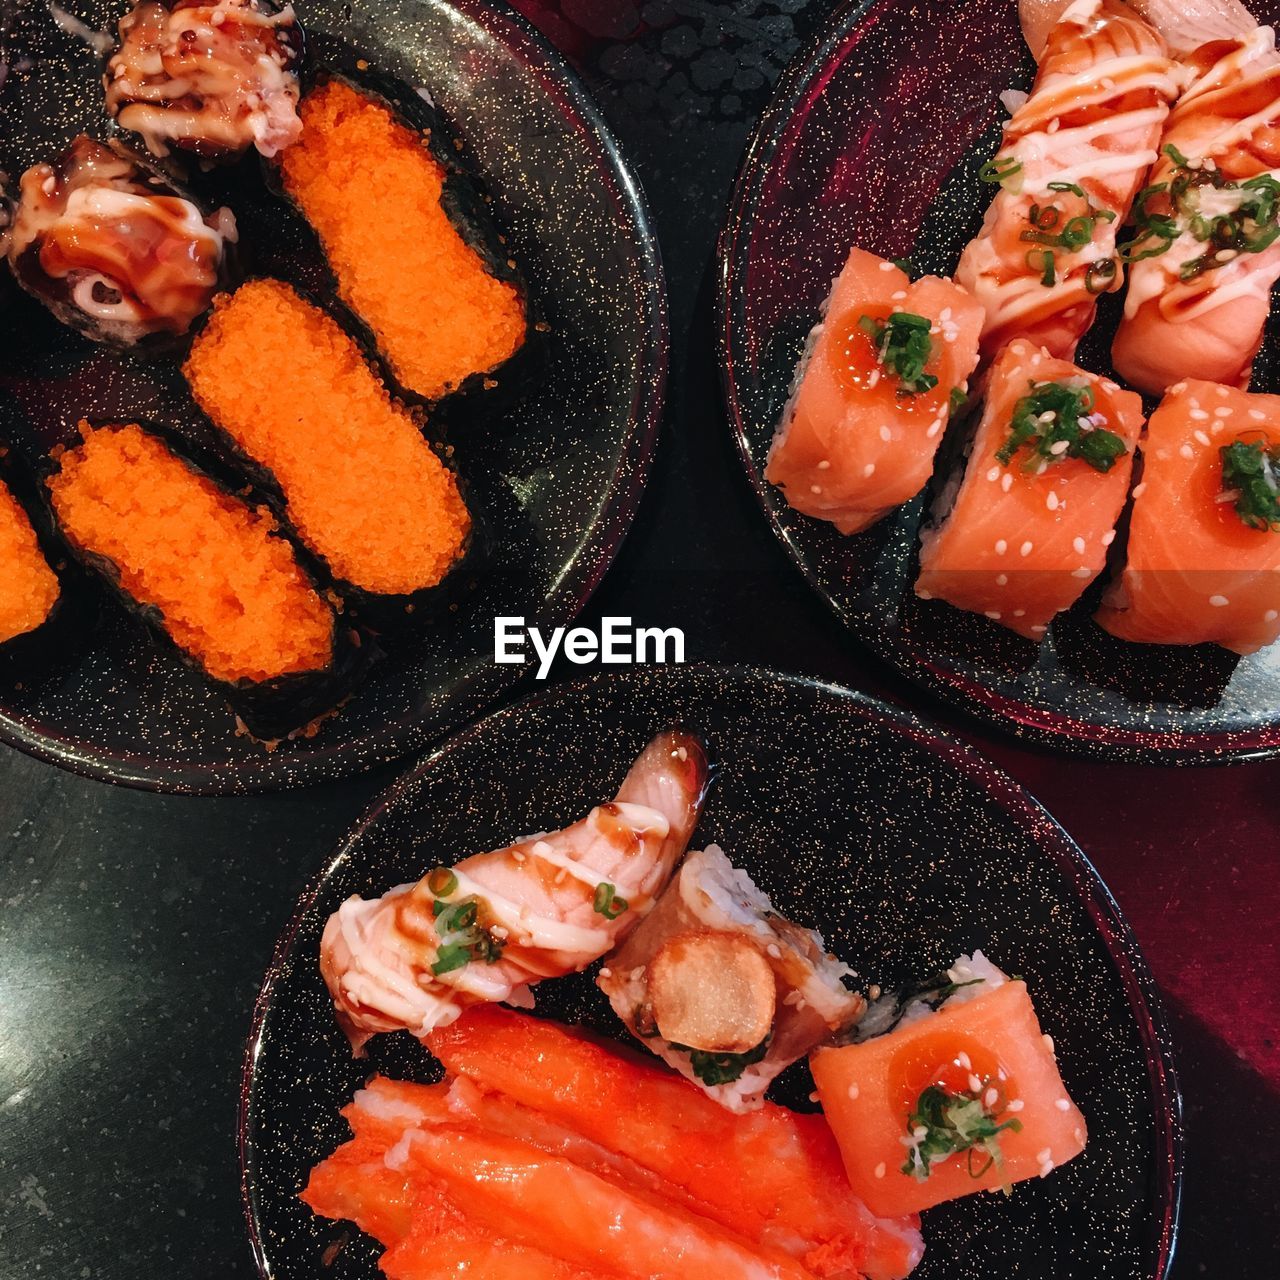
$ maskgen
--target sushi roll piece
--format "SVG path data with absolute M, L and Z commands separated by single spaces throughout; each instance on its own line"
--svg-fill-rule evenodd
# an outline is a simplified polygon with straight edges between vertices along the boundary
M 913 283 L 897 265 L 855 247 L 833 286 L 821 320 L 810 336 L 766 464 L 765 479 L 782 489 L 789 506 L 807 515 L 832 522 L 842 534 L 856 534 L 920 492 L 928 481 L 952 406 L 962 400 L 977 359 L 978 336 L 983 320 L 982 308 L 964 289 L 931 275 Z
M 1122 639 L 1144 643 L 1183 645 L 1211 642 L 1245 655 L 1275 642 L 1280 629 L 1280 396 L 1253 394 L 1200 380 L 1176 384 L 1150 418 L 1143 450 L 1142 482 L 1136 486 L 1123 572 L 1105 597 L 1095 619 L 1106 631 Z
M 165 158 L 175 148 L 214 161 L 234 160 L 252 147 L 269 158 L 296 141 L 302 128 L 297 112 L 303 37 L 291 7 L 264 0 L 139 0 L 119 21 L 119 48 L 108 62 L 104 80 L 107 112 L 123 128 L 139 135 L 152 155 Z
M 62 599 L 62 588 L 57 574 L 49 562 L 31 519 L 24 506 L 0 476 L 0 668 L 7 677 L 11 664 L 11 655 L 21 653 L 24 657 L 36 647 L 35 643 L 52 621 Z
M 916 594 L 924 599 L 936 598 L 987 617 L 1038 643 L 1056 614 L 1072 605 L 1103 569 L 1127 495 L 1134 454 L 1144 422 L 1140 398 L 1111 381 L 1053 357 L 1027 340 L 1012 341 L 992 366 L 986 385 L 984 407 L 959 488 L 943 490 L 943 516 L 936 528 L 923 532 Z
M 267 510 L 253 508 L 177 456 L 161 439 L 135 424 L 93 427 L 81 422 L 81 443 L 58 453 L 46 483 L 61 530 L 81 558 L 110 582 L 130 609 L 140 613 L 196 667 L 221 688 L 249 731 L 261 739 L 275 739 L 307 726 L 334 708 L 358 662 L 352 643 L 329 604 L 314 589 Z
M 1007 123 L 999 151 L 980 176 L 998 187 L 978 236 L 964 249 L 955 277 L 986 308 L 981 354 L 989 361 L 1011 340 L 1021 336 L 1044 346 L 1053 356 L 1069 360 L 1094 318 L 1099 294 L 1119 288 L 1123 278 L 1116 251 L 1117 234 L 1152 162 L 1178 85 L 1164 39 L 1121 0 L 1075 0 L 1059 15 L 1038 55 L 1038 72 L 1030 94 Z
M 1246 34 L 1202 45 L 1183 60 L 1192 79 L 1173 109 L 1163 136 L 1161 154 L 1135 207 L 1135 229 L 1123 252 L 1131 261 L 1123 318 L 1111 347 L 1116 373 L 1141 390 L 1156 396 L 1187 377 L 1247 387 L 1270 309 L 1272 286 L 1280 276 L 1280 77 L 1274 30 L 1252 24 Z
M 979 1191 L 1010 1190 L 1016 1182 L 1047 1175 L 1085 1149 L 1087 1124 L 1063 1084 L 1051 1038 L 1043 1033 L 1025 983 L 1007 976 L 978 951 L 972 957 L 962 956 L 930 992 L 899 1007 L 889 996 L 891 1025 L 883 1027 L 876 1006 L 866 1017 L 855 1043 L 817 1050 L 810 1063 L 819 1098 L 840 1148 L 850 1185 L 874 1213 L 887 1216 L 914 1213 Z
M 392 399 L 356 344 L 327 313 L 303 299 L 286 284 L 264 278 L 217 299 L 210 319 L 194 343 L 184 369 L 195 399 L 267 487 L 276 489 L 283 500 L 282 515 L 355 602 L 403 609 L 416 594 L 434 589 L 465 554 L 471 534 L 471 519 L 456 480 L 423 437 L 413 416 Z
M 761 1107 L 765 1090 L 782 1071 L 861 1016 L 866 1000 L 843 984 L 850 969 L 827 953 L 821 935 L 782 918 L 745 872 L 734 867 L 717 845 L 690 854 L 657 905 L 622 946 L 609 956 L 596 981 L 618 1015 L 640 1042 L 729 1110 L 741 1112 Z
M 302 103 L 303 132 L 299 143 L 280 155 L 279 174 L 285 192 L 316 230 L 337 281 L 338 295 L 368 327 L 400 387 L 427 399 L 438 399 L 476 376 L 490 374 L 524 345 L 528 323 L 523 289 L 506 252 L 466 192 L 466 179 L 443 149 L 444 127 L 437 121 L 425 136 L 409 128 L 385 101 L 335 78 L 310 91 Z
M 230 252 L 238 237 L 232 211 L 223 207 L 210 214 L 123 149 L 109 147 L 81 134 L 55 162 L 35 164 L 21 176 L 19 200 L 9 233 L 8 258 L 17 281 L 61 321 L 94 340 L 121 347 L 165 345 L 182 336 L 209 308 L 216 291 L 227 284 Z

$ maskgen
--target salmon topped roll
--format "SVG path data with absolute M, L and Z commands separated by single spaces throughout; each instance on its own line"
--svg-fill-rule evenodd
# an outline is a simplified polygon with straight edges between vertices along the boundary
M 1087 1142 L 1086 1120 L 1068 1094 L 1057 1066 L 1052 1039 L 1043 1033 L 1025 983 L 1007 976 L 979 952 L 963 957 L 927 992 L 902 1004 L 890 997 L 890 1026 L 881 1025 L 874 1007 L 861 1028 L 858 1043 L 819 1050 L 810 1060 L 817 1091 L 841 1151 L 850 1184 L 874 1212 L 884 1215 L 912 1213 L 983 1190 L 1010 1190 L 1017 1181 L 1043 1176 L 1080 1154 Z
M 804 514 L 832 522 L 842 534 L 856 534 L 920 492 L 928 481 L 954 399 L 962 399 L 975 364 L 983 310 L 963 289 L 931 275 L 914 282 L 895 264 L 855 247 L 835 282 L 822 319 L 810 335 L 782 421 L 770 449 L 765 479 L 782 489 L 789 505 Z
M 1031 93 L 1006 124 L 1001 149 L 980 175 L 999 186 L 978 236 L 965 248 L 954 277 L 986 308 L 981 354 L 990 360 L 1014 337 L 1027 337 L 1060 358 L 1069 359 L 1094 319 L 1098 294 L 1120 287 L 1121 274 L 1116 255 L 1116 235 L 1153 160 L 1177 85 L 1163 38 L 1121 0 L 1076 0 L 1062 12 L 1038 55 L 1039 69 Z
M 1157 395 L 1186 377 L 1247 387 L 1270 308 L 1270 290 L 1280 274 L 1280 67 L 1272 28 L 1259 26 L 1244 35 L 1205 44 L 1185 57 L 1185 64 L 1193 78 L 1169 117 L 1160 156 L 1135 206 L 1135 229 L 1123 252 L 1131 263 L 1124 315 L 1111 349 L 1116 372 L 1142 391 Z
M 475 202 L 458 199 L 461 178 L 435 138 L 421 136 L 402 122 L 384 102 L 335 78 L 312 90 L 302 102 L 302 138 L 279 157 L 284 190 L 317 232 L 337 280 L 339 295 L 368 325 L 400 386 L 427 399 L 440 398 L 473 376 L 493 372 L 524 344 L 527 322 L 523 292 L 495 235 L 462 210 Z
M 979 613 L 1038 643 L 1054 616 L 1074 603 L 1103 568 L 1127 494 L 1134 455 L 1143 424 L 1140 398 L 1105 378 L 1088 373 L 1022 339 L 1011 342 L 992 367 L 986 386 L 984 409 L 955 499 L 936 529 L 923 533 L 916 594 L 924 599 L 939 598 L 965 610 Z
M 1149 421 L 1143 452 L 1142 482 L 1136 487 L 1124 569 L 1095 618 L 1111 634 L 1129 641 L 1175 645 L 1213 642 L 1242 654 L 1252 653 L 1280 638 L 1280 396 L 1252 394 L 1203 381 L 1176 383 Z

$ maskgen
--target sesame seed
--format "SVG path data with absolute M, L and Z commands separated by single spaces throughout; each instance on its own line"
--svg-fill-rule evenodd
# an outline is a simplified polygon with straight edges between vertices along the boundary
M 1001 487 L 1004 492 L 1008 493 L 1012 487 L 1013 479 L 1012 474 L 1006 473 L 1001 480 Z
M 1216 594 L 1209 597 L 1208 602 L 1212 607 L 1224 607 L 1230 604 L 1228 597 L 1218 594 Z
M 932 422 L 927 430 L 926 435 L 930 439 L 936 436 L 941 429 L 943 424 L 943 420 L 940 416 Z
M 531 850 L 535 856 L 546 858 L 552 851 L 552 846 L 547 842 L 543 840 L 538 840 L 532 845 Z
M 766 948 L 766 952 L 772 959 L 780 959 L 782 954 L 779 946 L 775 943 L 770 943 Z
M 880 1162 L 876 1167 L 874 1171 L 874 1176 L 879 1179 L 884 1178 L 886 1171 L 886 1166 L 885 1162 Z
M 1184 443 L 1180 446 L 1179 451 L 1180 456 L 1186 459 L 1193 459 L 1195 456 L 1195 452 L 1189 444 Z
M 1001 470 L 999 466 L 992 466 L 986 474 L 986 477 L 989 482 L 995 482 L 1000 478 Z
M 1013 616 L 1016 618 L 1020 618 L 1025 616 L 1025 609 L 1018 608 L 1013 611 Z
M 1046 498 L 1046 506 L 1051 511 L 1057 510 L 1059 506 L 1059 499 L 1056 491 L 1050 491 Z
M 1052 1036 L 1048 1034 L 1044 1034 L 1042 1038 L 1046 1046 L 1052 1054 L 1055 1052 L 1055 1045 Z
M 1056 1100 L 1055 1105 L 1057 1109 L 1063 1112 L 1069 1111 L 1071 1106 L 1070 1100 L 1064 1097 Z
M 997 1078 L 1002 1082 L 1007 1080 L 1007 1074 L 1003 1068 L 999 1068 L 997 1072 Z
M 956 1058 L 957 1064 L 967 1071 L 972 1071 L 972 1062 L 967 1052 L 961 1051 Z
M 916 593 L 921 600 L 928 601 L 934 598 L 931 592 L 924 589 L 917 588 Z
M 879 265 L 879 269 L 886 272 L 890 272 L 898 269 L 892 261 L 881 261 Z
M 612 977 L 612 969 L 607 966 L 602 966 L 599 971 L 599 976 L 607 979 Z
M 1047 630 L 1047 625 L 1043 624 L 1033 624 L 1030 628 L 1031 631 L 1036 634 L 1044 634 Z
M 1193 437 L 1197 442 L 1206 447 L 1211 444 L 1209 436 L 1202 430 L 1198 430 L 1193 433 Z
M 1008 546 L 1007 541 L 1003 539 L 1000 539 L 995 542 L 994 547 L 995 553 L 1002 556 L 1007 552 Z
M 1047 125 L 1046 132 L 1050 134 L 1056 133 L 1061 126 L 1061 122 L 1060 118 L 1056 117 Z
M 631 971 L 630 976 L 630 980 L 634 982 L 643 978 L 645 973 L 645 966 L 638 966 Z
M 820 470 L 825 470 L 830 469 L 831 465 L 830 460 L 824 459 L 817 464 L 817 468 Z
M 876 469 L 876 463 L 867 463 L 863 469 L 863 474 L 864 478 L 868 478 L 872 476 Z
M 880 380 L 881 376 L 881 372 L 878 368 L 872 370 L 867 379 L 867 385 L 868 389 L 874 388 Z
M 1092 576 L 1093 570 L 1086 566 L 1081 566 L 1074 571 L 1072 576 L 1078 579 L 1087 578 Z
M 1108 547 L 1114 542 L 1116 535 L 1115 530 L 1108 530 L 1101 538 L 1101 543 L 1104 547 Z
M 1261 410 L 1255 409 L 1250 409 L 1248 415 L 1253 421 L 1265 421 L 1266 415 Z
M 1043 1163 L 1052 1159 L 1052 1152 L 1051 1148 L 1045 1148 L 1037 1153 L 1036 1158 L 1038 1162 Z
M 993 1087 L 989 1087 L 983 1096 L 984 1105 L 988 1108 L 992 1107 L 998 1099 L 998 1091 Z
M 1206 411 L 1198 408 L 1190 411 L 1189 417 L 1193 420 L 1198 421 L 1208 420 L 1210 414 Z
M 1144 481 L 1136 485 L 1132 491 L 1132 495 L 1135 500 L 1139 499 L 1146 490 L 1146 482 Z
M 1020 1099 L 1014 1099 L 1009 1101 L 1006 1109 L 1011 1112 L 1017 1113 L 1023 1110 L 1025 1103 Z
M 1169 394 L 1175 395 L 1180 394 L 1186 390 L 1186 381 L 1180 381 L 1169 388 Z
M 1220 418 L 1225 418 L 1231 416 L 1233 412 L 1232 408 L 1229 406 L 1219 406 L 1214 411 L 1214 416 Z
M 976 1094 L 980 1092 L 982 1087 L 982 1082 L 976 1074 L 970 1073 L 968 1077 L 968 1083 L 970 1091 Z
M 891 299 L 896 301 L 905 299 L 907 295 L 906 291 L 902 290 L 891 293 Z
M 881 440 L 885 442 L 889 442 L 891 438 L 891 432 L 888 425 L 882 424 L 879 429 L 879 435 Z
M 1050 453 L 1055 456 L 1060 456 L 1066 452 L 1070 445 L 1070 441 L 1062 440 L 1056 442 L 1050 446 Z
M 816 484 L 810 486 L 810 490 L 812 494 L 817 495 L 822 494 L 822 487 Z
M 857 1100 L 860 1091 L 857 1083 L 853 1083 L 848 1086 L 847 1094 L 850 1100 Z
M 1020 554 L 1022 557 L 1026 557 L 1030 555 L 1034 548 L 1034 545 L 1031 539 L 1023 542 L 1020 548 Z
M 1051 1160 L 1047 1160 L 1039 1166 L 1039 1177 L 1043 1178 L 1047 1177 L 1053 1172 L 1055 1165 Z
M 1086 547 L 1085 538 L 1078 536 L 1073 539 L 1073 548 L 1077 554 L 1084 554 Z
M 1221 398 L 1225 399 L 1229 397 L 1230 393 L 1229 389 L 1224 386 L 1220 385 L 1215 388 L 1215 393 Z
M 1003 586 L 1007 585 L 1009 580 L 1007 574 L 1002 573 L 997 576 L 996 581 L 997 586 Z
M 57 186 L 56 178 L 52 175 L 46 177 L 41 185 L 42 192 L 47 196 L 52 196 L 56 190 Z
M 1269 609 L 1264 614 L 1264 621 L 1268 623 L 1275 621 L 1280 615 L 1275 609 Z
M 984 611 L 987 618 L 992 620 L 999 621 L 1002 615 L 1000 611 L 987 610 L 989 611 Z

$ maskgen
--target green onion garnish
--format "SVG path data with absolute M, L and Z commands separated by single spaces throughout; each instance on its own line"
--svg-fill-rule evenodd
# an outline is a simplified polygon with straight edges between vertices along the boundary
M 593 902 L 593 910 L 607 919 L 612 920 L 616 919 L 629 909 L 629 904 L 626 899 L 617 896 L 615 886 L 607 882 L 602 882 L 596 886 Z
M 896 376 L 899 382 L 898 395 L 913 395 L 932 390 L 938 383 L 937 377 L 924 371 L 933 354 L 934 346 L 930 331 L 933 324 L 928 318 L 911 313 L 895 312 L 882 321 L 864 314 L 858 321 L 859 328 L 870 338 L 879 362 Z
M 994 456 L 1004 465 L 1009 465 L 1020 449 L 1029 448 L 1030 453 L 1023 470 L 1034 471 L 1067 458 L 1079 458 L 1098 471 L 1109 472 L 1118 458 L 1129 452 L 1123 440 L 1117 433 L 1088 423 L 1094 409 L 1094 397 L 1090 386 L 1057 382 L 1031 383 L 1031 391 L 1015 404 L 1007 440 Z
M 746 1068 L 762 1060 L 767 1052 L 771 1037 L 767 1036 L 758 1046 L 743 1053 L 717 1053 L 694 1049 L 671 1042 L 670 1048 L 690 1054 L 690 1065 L 694 1075 L 708 1087 L 733 1083 L 740 1079 Z
M 1265 443 L 1238 440 L 1219 450 L 1222 463 L 1222 492 L 1236 494 L 1234 509 L 1241 521 L 1248 527 L 1265 532 L 1280 529 L 1280 446 L 1269 446 Z
M 1011 156 L 1002 156 L 998 155 L 982 165 L 978 173 L 979 178 L 982 182 L 1003 184 L 1022 171 L 1022 163 Z
M 454 943 L 441 946 L 438 951 L 436 960 L 431 966 L 433 974 L 437 976 L 459 969 L 469 963 L 472 958 L 470 950 L 466 945 Z
M 1111 288 L 1117 277 L 1117 264 L 1114 258 L 1105 258 L 1091 263 L 1085 274 L 1085 288 L 1091 294 L 1098 294 L 1106 291 Z
M 907 1116 L 906 1131 L 910 1138 L 908 1159 L 901 1167 L 902 1172 L 924 1182 L 930 1175 L 932 1166 L 959 1152 L 969 1152 L 968 1169 L 973 1178 L 981 1177 L 993 1165 L 1002 1163 L 998 1135 L 1005 1130 L 1019 1132 L 1022 1124 L 1015 1118 L 1001 1121 L 982 1103 L 982 1089 L 975 1093 L 953 1093 L 937 1085 L 929 1085 L 921 1093 L 914 1108 Z M 986 1162 L 975 1170 L 972 1158 L 975 1151 L 987 1157 Z
M 446 898 L 452 895 L 458 889 L 458 881 L 456 875 L 449 868 L 438 866 L 428 873 L 426 879 L 427 887 L 434 897 L 441 898 Z

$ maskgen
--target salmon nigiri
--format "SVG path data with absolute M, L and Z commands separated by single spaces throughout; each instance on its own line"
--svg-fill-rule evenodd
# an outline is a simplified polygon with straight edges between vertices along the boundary
M 1174 386 L 1150 419 L 1143 449 L 1143 477 L 1135 490 L 1125 569 L 1096 616 L 1101 627 L 1123 640 L 1166 644 L 1216 643 L 1245 655 L 1276 641 L 1280 629 L 1280 396 L 1253 394 L 1208 382 L 1188 381 Z
M 1043 1034 L 1025 984 L 1004 974 L 980 952 L 959 958 L 939 988 L 897 1010 L 898 1016 L 890 1030 L 844 1047 L 820 1049 L 810 1060 L 822 1105 L 839 1143 L 851 1184 L 875 1211 L 885 1214 L 915 1212 L 977 1191 L 1002 1189 L 1030 1177 L 1043 1177 L 1085 1149 L 1086 1121 L 1066 1092 L 1049 1037 Z
M 859 532 L 920 492 L 928 482 L 955 392 L 962 398 L 975 365 L 982 310 L 962 287 L 929 275 L 913 283 L 897 265 L 855 247 L 833 287 L 822 322 L 811 333 L 783 419 L 771 447 L 765 477 L 784 491 L 789 506 L 807 515 L 832 522 L 844 535 Z
M 633 764 L 613 801 L 598 806 L 565 830 L 528 837 L 504 848 L 467 857 L 452 868 L 438 867 L 417 884 L 402 885 L 373 900 L 350 897 L 328 920 L 321 940 L 321 969 L 341 1024 L 358 1052 L 372 1034 L 403 1029 L 420 1036 L 458 1016 L 464 1006 L 526 998 L 530 983 L 581 970 L 616 946 L 649 910 L 670 877 L 698 821 L 708 781 L 708 763 L 702 743 L 690 733 L 673 730 L 659 734 Z
M 953 506 L 937 529 L 923 534 L 917 594 L 980 613 L 1033 640 L 1041 640 L 1054 616 L 1074 603 L 1103 568 L 1127 494 L 1133 459 L 1143 423 L 1140 398 L 1109 380 L 1087 372 L 1021 339 L 1011 342 L 989 371 L 983 413 Z
M 1247 387 L 1270 308 L 1270 288 L 1280 275 L 1280 153 L 1280 61 L 1271 27 L 1256 27 L 1243 36 L 1206 43 L 1184 58 L 1192 79 L 1169 117 L 1160 157 L 1135 207 L 1135 232 L 1124 252 L 1131 262 L 1124 316 L 1111 348 L 1116 373 L 1145 392 L 1158 394 L 1187 376 Z
M 1070 358 L 1094 316 L 1098 294 L 1120 287 L 1120 274 L 1115 255 L 1116 235 L 1152 161 L 1177 86 L 1164 42 L 1158 33 L 1119 0 L 1074 0 L 1049 29 L 1031 94 L 1007 122 L 1000 151 L 983 172 L 984 179 L 1000 184 L 979 234 L 964 250 L 955 276 L 986 309 L 981 352 L 989 360 L 1015 336 L 1029 337 L 1060 358 Z

